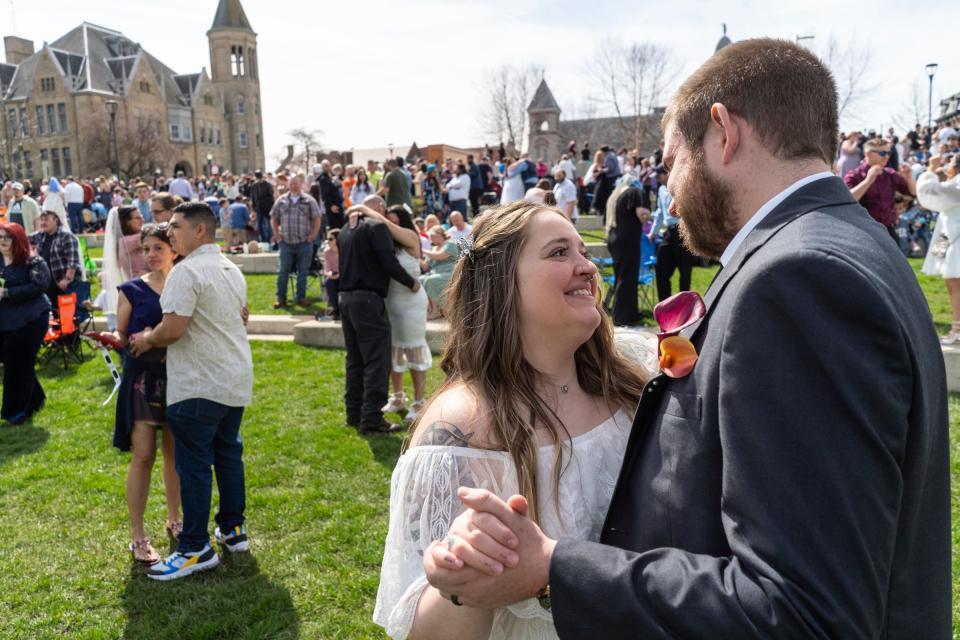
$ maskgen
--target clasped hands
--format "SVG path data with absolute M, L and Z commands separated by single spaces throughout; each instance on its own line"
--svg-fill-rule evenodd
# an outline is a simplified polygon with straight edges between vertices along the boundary
M 536 596 L 549 582 L 550 561 L 556 542 L 548 537 L 527 515 L 527 500 L 521 496 L 513 496 L 505 502 L 487 490 L 460 487 L 458 494 L 467 510 L 455 519 L 445 539 L 431 543 L 424 554 L 423 562 L 427 581 L 447 599 L 456 594 L 458 603 L 481 609 L 498 608 Z

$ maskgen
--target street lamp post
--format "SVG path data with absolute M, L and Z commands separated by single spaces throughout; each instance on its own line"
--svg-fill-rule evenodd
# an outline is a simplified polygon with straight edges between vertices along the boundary
M 938 63 L 930 63 L 925 67 L 929 80 L 928 109 L 928 128 L 932 128 L 932 89 L 933 79 L 938 67 Z
M 105 106 L 110 119 L 110 130 L 113 152 L 112 170 L 115 176 L 119 179 L 119 157 L 116 126 L 116 116 L 118 108 L 118 103 L 114 100 L 107 100 Z

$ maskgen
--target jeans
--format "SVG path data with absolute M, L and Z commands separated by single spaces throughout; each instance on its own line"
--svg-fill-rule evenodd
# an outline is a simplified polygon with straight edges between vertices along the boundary
M 243 447 L 239 433 L 244 407 L 230 407 L 210 400 L 194 398 L 172 404 L 167 407 L 167 418 L 175 443 L 175 463 L 181 486 L 181 498 L 184 521 L 177 548 L 182 553 L 200 551 L 209 541 L 208 525 L 212 494 L 212 466 L 216 475 L 220 499 L 219 509 L 215 519 L 222 532 L 244 524 L 245 498 L 244 466 L 242 459 Z
M 347 424 L 375 427 L 383 423 L 382 408 L 387 402 L 388 379 L 391 368 L 391 328 L 383 297 L 371 291 L 349 291 L 340 293 L 340 312 L 346 350 L 346 382 L 345 403 Z
M 339 307 L 339 279 L 327 278 L 324 283 L 327 296 L 327 300 L 329 307 L 330 313 L 335 319 L 339 319 L 340 314 Z
M 269 213 L 257 213 L 257 223 L 260 243 L 270 243 L 272 240 L 272 231 Z
M 457 211 L 461 213 L 464 217 L 465 220 L 467 216 L 467 200 L 458 200 L 454 201 L 452 200 L 449 202 L 450 212 Z
M 277 278 L 277 300 L 286 302 L 287 298 L 287 293 L 289 276 L 295 265 L 297 270 L 296 297 L 298 301 L 306 298 L 307 278 L 313 256 L 313 244 L 309 242 L 304 242 L 293 244 L 285 242 L 280 242 L 280 260 Z
M 475 218 L 479 213 L 480 202 L 484 189 L 473 189 L 472 187 L 469 193 L 469 197 L 471 208 L 471 216 Z
M 11 331 L 0 331 L 0 352 L 3 364 L 3 400 L 0 418 L 9 419 L 25 413 L 29 417 L 41 408 L 45 401 L 45 395 L 35 372 L 36 358 L 49 325 L 49 313 L 45 311 L 22 327 Z
M 672 295 L 671 279 L 675 270 L 679 268 L 679 291 L 690 291 L 692 269 L 696 258 L 686 247 L 680 238 L 678 226 L 669 226 L 663 240 L 657 250 L 657 260 L 655 268 L 658 298 L 661 302 Z
M 69 203 L 66 205 L 69 224 L 73 233 L 76 234 L 81 234 L 84 230 L 84 225 L 82 213 L 83 211 L 83 203 Z

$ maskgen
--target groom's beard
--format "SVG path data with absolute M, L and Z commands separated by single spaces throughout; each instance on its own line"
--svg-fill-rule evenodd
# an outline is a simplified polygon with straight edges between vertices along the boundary
M 674 195 L 677 211 L 680 217 L 679 231 L 682 241 L 693 254 L 712 259 L 718 259 L 739 230 L 733 199 L 733 189 L 709 172 L 702 151 L 694 154 L 693 162 L 684 179 L 675 189 Z

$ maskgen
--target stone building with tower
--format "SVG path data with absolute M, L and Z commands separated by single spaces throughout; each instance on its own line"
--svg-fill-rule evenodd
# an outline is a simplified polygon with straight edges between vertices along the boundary
M 0 177 L 40 179 L 51 176 L 107 174 L 118 168 L 122 177 L 147 176 L 158 170 L 167 176 L 182 169 L 188 176 L 222 171 L 245 172 L 265 167 L 257 39 L 239 0 L 220 0 L 208 33 L 211 70 L 179 75 L 124 33 L 85 22 L 37 51 L 32 40 L 9 35 L 4 38 L 5 62 L 0 64 Z
M 532 160 L 542 159 L 551 165 L 559 161 L 570 141 L 576 141 L 578 152 L 587 142 L 594 152 L 604 145 L 618 149 L 625 147 L 631 150 L 636 148 L 642 156 L 652 155 L 661 140 L 660 125 L 663 109 L 655 109 L 653 114 L 641 117 L 639 121 L 633 116 L 560 120 L 562 111 L 545 80 L 541 81 L 527 110 L 529 121 L 529 136 L 527 149 Z

